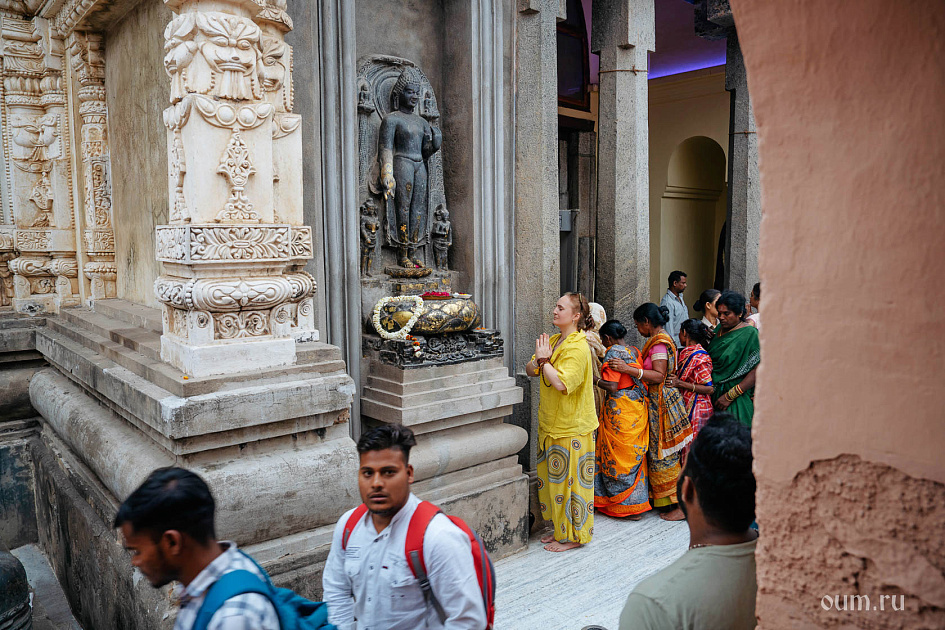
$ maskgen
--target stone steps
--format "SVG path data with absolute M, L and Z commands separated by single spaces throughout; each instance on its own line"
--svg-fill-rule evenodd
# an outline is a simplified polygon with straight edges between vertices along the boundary
M 187 397 L 180 397 L 50 327 L 37 333 L 37 348 L 57 370 L 174 455 L 183 455 L 326 427 L 335 424 L 350 404 L 353 385 L 344 371 L 296 375 L 290 378 L 274 375 L 269 378 L 230 383 L 219 391 Z M 59 328 L 69 325 L 59 321 Z
M 115 299 L 95 301 L 94 306 L 94 311 L 110 319 L 120 321 L 135 327 L 144 329 L 158 334 L 162 334 L 162 323 L 159 309 L 146 307 L 123 300 Z
M 387 371 L 387 366 L 375 366 L 374 372 L 369 376 L 361 397 L 363 414 L 387 422 L 398 422 L 412 427 L 418 434 L 507 416 L 512 413 L 512 406 L 522 401 L 522 392 L 499 359 L 460 364 L 464 371 L 454 366 L 433 369 L 401 370 L 397 367 Z
M 48 318 L 48 329 L 105 358 L 177 396 L 187 397 L 221 391 L 240 383 L 260 384 L 279 381 L 292 376 L 302 378 L 313 375 L 343 372 L 345 368 L 339 348 L 318 342 L 297 344 L 298 364 L 221 376 L 189 377 L 160 359 L 160 333 L 154 330 L 156 310 L 117 300 L 106 300 L 98 304 L 94 312 L 81 308 L 63 309 L 59 318 Z M 135 326 L 134 322 L 142 323 L 144 327 Z
M 372 376 L 369 377 L 365 392 L 370 392 L 372 399 L 395 406 L 406 407 L 417 407 L 438 404 L 471 397 L 480 397 L 489 393 L 498 394 L 515 387 L 515 380 L 509 376 L 504 367 L 497 370 L 481 373 L 471 373 L 469 379 L 431 379 L 428 386 L 420 389 L 421 384 L 412 384 L 417 387 L 416 391 L 399 393 L 399 384 Z

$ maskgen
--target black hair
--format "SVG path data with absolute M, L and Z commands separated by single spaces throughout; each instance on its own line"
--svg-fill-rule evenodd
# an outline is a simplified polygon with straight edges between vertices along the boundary
M 390 449 L 400 450 L 403 454 L 405 463 L 409 462 L 409 454 L 412 447 L 416 445 L 416 439 L 411 429 L 399 424 L 384 424 L 362 434 L 357 444 L 357 450 L 360 455 L 370 451 Z
M 580 311 L 581 316 L 577 323 L 577 330 L 582 331 L 594 329 L 594 322 L 590 312 L 590 303 L 582 293 L 574 292 L 568 292 L 564 294 L 571 298 L 573 306 Z
M 701 312 L 705 311 L 706 304 L 710 304 L 722 293 L 716 289 L 707 289 L 700 294 L 693 306 L 694 310 Z
M 673 286 L 675 282 L 680 281 L 683 277 L 687 277 L 687 275 L 684 271 L 674 270 L 669 275 L 668 279 L 668 283 L 669 287 Z
M 175 466 L 155 469 L 141 485 L 123 501 L 114 520 L 113 527 L 119 527 L 128 522 L 134 532 L 149 532 L 156 543 L 167 530 L 176 530 L 189 536 L 203 546 L 216 538 L 214 526 L 215 502 L 209 487 L 203 479 L 191 471 Z
M 621 340 L 625 338 L 627 334 L 627 329 L 621 322 L 615 319 L 611 319 L 604 323 L 599 330 L 599 334 L 602 339 L 605 335 L 616 340 Z
M 684 469 L 679 478 L 689 477 L 695 486 L 699 505 L 708 522 L 730 533 L 742 533 L 755 521 L 755 500 L 756 482 L 752 470 L 752 445 L 750 429 L 736 421 L 729 413 L 716 413 L 700 431 L 691 445 Z
M 760 282 L 754 284 L 752 290 L 752 294 L 754 295 L 755 299 L 760 301 L 761 297 L 761 295 Z
M 633 319 L 637 322 L 647 322 L 655 326 L 664 326 L 669 320 L 669 311 L 668 307 L 662 306 L 658 306 L 654 303 L 645 303 L 637 308 L 633 314 Z
M 740 318 L 744 316 L 746 311 L 746 300 L 744 296 L 736 291 L 727 290 L 722 292 L 722 293 L 716 306 L 725 305 L 726 307 Z
M 681 324 L 680 331 L 685 331 L 686 333 L 693 342 L 706 346 L 713 336 L 712 331 L 702 321 L 694 319 L 687 319 Z

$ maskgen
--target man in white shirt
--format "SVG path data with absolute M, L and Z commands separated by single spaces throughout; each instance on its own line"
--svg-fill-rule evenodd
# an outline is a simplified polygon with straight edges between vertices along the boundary
M 669 310 L 669 319 L 664 329 L 673 338 L 678 350 L 679 346 L 679 331 L 682 324 L 689 317 L 688 310 L 683 300 L 683 293 L 687 286 L 687 275 L 681 271 L 673 271 L 669 276 L 668 281 L 669 287 L 661 302 L 661 306 L 666 306 Z
M 120 506 L 113 525 L 122 532 L 124 547 L 132 553 L 131 562 L 156 589 L 176 580 L 181 583 L 175 591 L 180 607 L 173 630 L 191 630 L 210 588 L 225 574 L 238 570 L 249 571 L 265 582 L 267 578 L 255 562 L 238 550 L 234 541 L 216 541 L 214 526 L 215 502 L 207 485 L 196 473 L 180 468 L 157 468 Z M 266 596 L 254 592 L 227 598 L 210 618 L 206 630 L 280 630 L 280 623 L 275 608 Z
M 484 630 L 486 626 L 485 608 L 472 557 L 469 537 L 441 513 L 432 518 L 423 539 L 423 557 L 433 594 L 443 609 L 445 622 L 425 599 L 419 583 L 406 561 L 405 548 L 408 525 L 420 501 L 410 490 L 414 471 L 408 460 L 410 448 L 417 443 L 411 430 L 399 425 L 384 425 L 362 434 L 357 446 L 360 455 L 359 492 L 368 511 L 353 527 L 344 545 L 345 527 L 354 510 L 350 510 L 341 517 L 335 529 L 331 548 L 323 574 L 324 598 L 329 607 L 329 621 L 342 630 L 416 630 L 422 628 L 457 630 Z

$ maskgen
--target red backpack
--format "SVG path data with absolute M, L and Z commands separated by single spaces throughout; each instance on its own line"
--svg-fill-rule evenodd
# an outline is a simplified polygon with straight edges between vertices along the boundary
M 428 577 L 423 556 L 423 541 L 426 530 L 431 520 L 442 511 L 435 505 L 427 501 L 422 501 L 417 507 L 409 523 L 405 544 L 405 553 L 407 562 L 413 574 L 418 580 L 426 602 L 436 610 L 442 624 L 448 617 L 433 593 Z M 487 630 L 492 630 L 495 613 L 495 569 L 480 537 L 460 517 L 445 515 L 469 537 L 477 578 L 483 598 L 487 621 Z M 367 505 L 361 504 L 351 515 L 345 525 L 342 542 L 342 549 L 346 549 L 349 538 L 354 528 L 367 512 Z

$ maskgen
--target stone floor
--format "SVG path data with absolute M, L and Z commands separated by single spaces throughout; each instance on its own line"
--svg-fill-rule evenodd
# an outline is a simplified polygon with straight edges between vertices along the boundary
M 580 630 L 586 626 L 597 625 L 612 630 L 617 630 L 619 616 L 627 595 L 638 582 L 667 565 L 684 553 L 690 541 L 686 522 L 666 522 L 651 512 L 636 522 L 610 518 L 599 514 L 595 515 L 594 541 L 583 548 L 557 554 L 544 551 L 536 536 L 531 539 L 527 550 L 496 562 L 497 582 L 497 609 L 495 623 L 496 630 Z
M 74 619 L 63 591 L 45 555 L 37 545 L 26 545 L 11 551 L 24 566 L 30 586 L 33 591 L 33 630 L 82 630 L 81 626 Z

